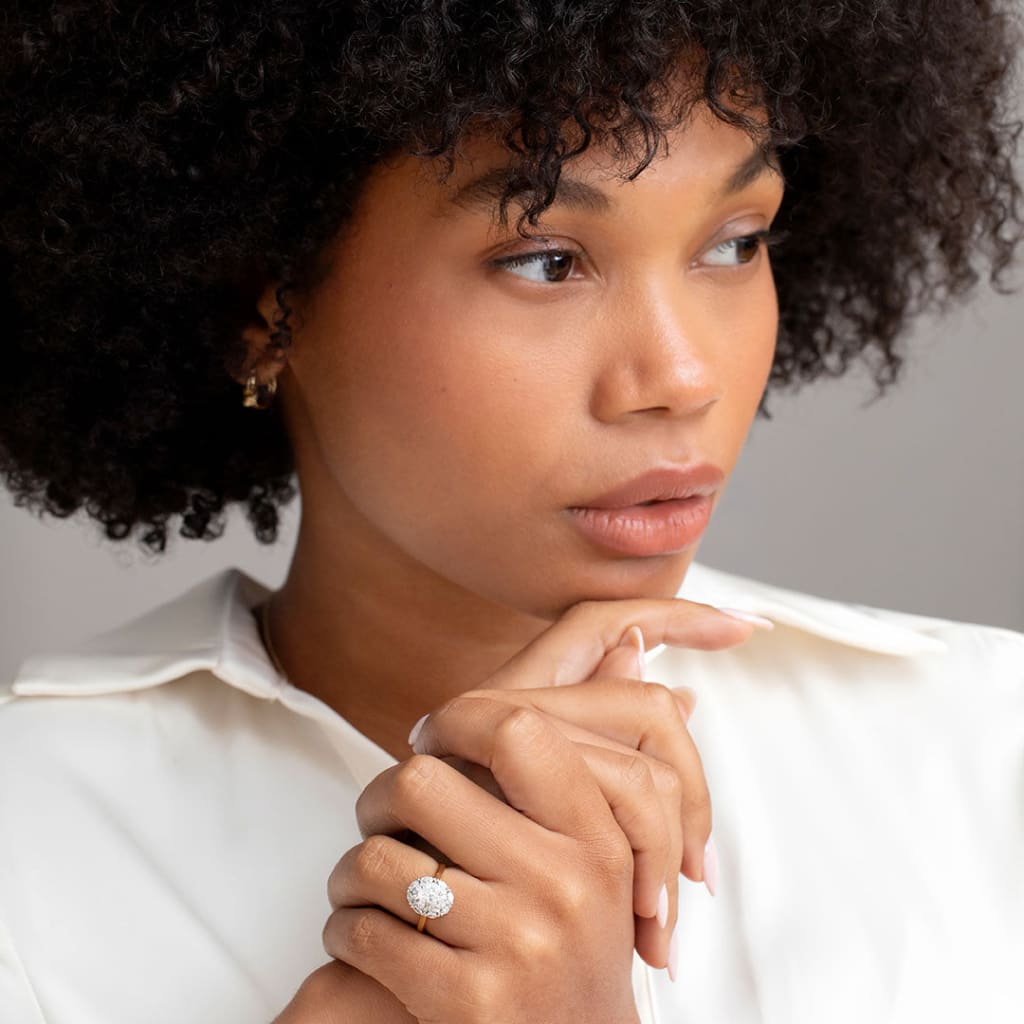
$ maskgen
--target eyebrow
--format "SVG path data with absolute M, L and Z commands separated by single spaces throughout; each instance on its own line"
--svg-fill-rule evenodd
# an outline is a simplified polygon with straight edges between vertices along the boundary
M 452 206 L 469 211 L 476 210 L 493 210 L 503 194 L 509 176 L 508 167 L 498 165 L 459 187 L 443 206 L 448 211 Z M 721 201 L 742 191 L 768 173 L 781 174 L 777 151 L 770 148 L 757 147 L 733 171 L 723 186 L 714 194 L 713 201 Z M 608 214 L 615 208 L 615 200 L 604 191 L 581 180 L 569 177 L 560 177 L 553 204 L 595 215 Z

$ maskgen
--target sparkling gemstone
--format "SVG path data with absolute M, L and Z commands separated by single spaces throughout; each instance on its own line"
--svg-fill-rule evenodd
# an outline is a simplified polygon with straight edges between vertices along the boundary
M 448 913 L 453 903 L 453 892 L 444 880 L 431 876 L 423 876 L 414 880 L 407 888 L 407 901 L 414 911 L 429 918 L 437 918 Z

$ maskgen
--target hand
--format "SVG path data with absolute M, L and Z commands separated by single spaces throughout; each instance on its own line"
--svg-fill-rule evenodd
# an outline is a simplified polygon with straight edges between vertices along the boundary
M 416 1019 L 410 1015 L 391 992 L 372 978 L 346 963 L 333 959 L 315 970 L 305 979 L 294 997 L 271 1024 L 350 1024 L 368 1022 L 375 1024 L 417 1024 Z
M 501 756 L 508 765 L 512 780 L 524 788 L 526 804 L 513 797 L 512 807 L 507 807 L 492 796 L 471 785 L 472 794 L 460 789 L 452 776 L 458 777 L 464 787 L 468 781 L 437 758 L 414 758 L 384 773 L 368 786 L 357 807 L 360 818 L 360 827 L 369 839 L 344 857 L 332 875 L 332 903 L 336 909 L 325 931 L 325 948 L 379 979 L 388 989 L 393 988 L 402 1000 L 417 997 L 417 990 L 410 990 L 412 974 L 393 974 L 402 960 L 384 951 L 384 959 L 380 959 L 381 945 L 391 948 L 391 941 L 398 942 L 409 929 L 401 925 L 390 915 L 378 910 L 354 909 L 368 903 L 383 906 L 397 916 L 415 920 L 415 915 L 404 901 L 403 885 L 396 883 L 388 889 L 389 896 L 379 891 L 382 871 L 392 883 L 396 873 L 407 882 L 413 877 L 407 872 L 412 869 L 410 857 L 420 858 L 416 868 L 417 873 L 432 873 L 433 859 L 389 838 L 386 833 L 398 833 L 405 828 L 412 828 L 449 853 L 463 866 L 466 878 L 472 881 L 474 872 L 465 870 L 467 865 L 462 859 L 466 854 L 460 852 L 465 841 L 466 824 L 491 819 L 484 813 L 483 817 L 468 816 L 464 813 L 456 815 L 456 821 L 431 821 L 429 813 L 424 821 L 418 820 L 417 806 L 405 807 L 409 803 L 408 782 L 385 781 L 388 776 L 403 771 L 416 773 L 415 791 L 419 798 L 411 803 L 430 806 L 430 788 L 435 785 L 441 794 L 461 793 L 463 798 L 475 807 L 474 801 L 484 800 L 514 815 L 517 809 L 523 812 L 533 826 L 544 824 L 543 837 L 558 836 L 563 837 L 573 835 L 571 825 L 562 825 L 561 832 L 554 816 L 549 820 L 539 820 L 530 812 L 528 800 L 537 800 L 551 814 L 556 814 L 554 807 L 547 806 L 552 798 L 546 796 L 548 789 L 543 783 L 551 780 L 547 775 L 536 778 L 542 792 L 532 795 L 521 773 L 535 767 L 531 754 L 525 753 L 526 765 L 517 764 L 514 752 L 503 749 L 501 745 L 486 746 L 500 742 L 493 730 L 485 729 L 480 733 L 481 720 L 487 720 L 494 726 L 506 720 L 533 723 L 528 726 L 517 725 L 513 731 L 518 732 L 527 727 L 531 736 L 542 737 L 546 731 L 558 737 L 562 757 L 571 760 L 571 754 L 579 759 L 586 744 L 569 742 L 550 716 L 527 708 L 515 708 L 506 700 L 497 700 L 493 691 L 473 691 L 451 701 L 429 719 L 422 733 L 424 749 L 430 749 L 431 742 L 436 754 L 450 753 L 484 765 L 495 771 L 495 756 Z M 601 680 L 602 669 L 607 672 L 615 662 L 615 655 L 609 656 L 608 646 L 613 646 L 617 638 L 609 641 L 609 624 L 598 617 L 613 605 L 628 607 L 658 641 L 710 649 L 731 646 L 749 637 L 752 627 L 707 606 L 677 600 L 668 601 L 588 602 L 586 613 L 582 610 L 563 616 L 562 620 L 514 658 L 488 682 L 496 685 L 543 686 L 554 674 L 561 685 L 590 679 L 592 683 Z M 558 942 L 567 941 L 567 936 L 559 931 L 559 923 L 565 928 L 564 915 L 554 914 L 554 925 L 550 914 L 542 914 L 538 927 L 532 928 L 526 923 L 528 935 L 545 943 L 556 943 L 544 947 L 550 950 L 558 948 Z M 573 812 L 579 815 L 579 805 L 572 800 L 566 801 L 566 795 L 573 797 L 575 792 L 569 786 L 593 786 L 599 783 L 590 764 L 592 769 L 586 781 L 576 769 L 565 774 L 566 786 L 559 787 L 555 801 L 565 806 L 564 811 L 571 819 Z M 519 993 L 522 981 L 527 975 L 525 968 L 511 973 L 512 987 L 507 989 L 486 974 L 492 983 L 482 995 L 478 992 L 473 1005 L 478 1009 L 481 1000 L 493 1009 L 505 1003 L 501 1000 L 493 1001 L 496 989 L 513 998 Z M 681 711 L 675 697 L 664 687 L 638 685 L 634 682 L 623 680 L 604 680 L 604 682 L 628 683 L 633 691 L 652 695 L 659 692 L 670 697 L 678 723 L 692 706 L 692 701 L 684 697 Z M 516 951 L 521 949 L 522 936 L 518 933 L 513 922 L 511 932 L 503 931 L 495 940 L 506 953 L 499 965 L 517 964 Z M 586 852 L 590 849 L 577 835 L 578 844 L 572 847 L 575 859 L 565 877 L 577 887 L 587 871 L 580 867 L 580 858 L 587 864 Z M 637 750 L 645 738 L 644 732 L 631 734 L 620 722 L 615 722 L 611 733 L 623 736 L 629 743 L 630 761 L 636 776 L 638 761 Z M 604 767 L 609 764 L 609 754 L 622 758 L 611 748 L 617 740 L 599 736 L 602 745 L 592 746 L 590 757 L 605 760 L 594 762 Z M 353 913 L 360 924 L 354 933 L 341 926 L 339 939 L 355 937 L 357 952 L 345 956 L 346 940 L 332 945 L 332 938 L 339 930 L 339 925 L 331 922 L 352 922 Z M 529 877 L 528 865 L 519 864 L 519 871 L 508 878 L 498 879 L 486 875 L 488 886 L 514 886 L 515 882 Z M 579 824 L 588 836 L 602 819 L 587 813 Z M 665 813 L 656 800 L 647 799 L 647 817 L 658 816 L 665 822 Z M 600 810 L 607 823 L 613 801 L 609 801 L 603 786 L 598 785 L 598 791 L 603 801 Z M 461 955 L 443 963 L 455 970 L 463 971 L 467 956 Z M 554 883 L 554 892 L 549 877 L 547 896 L 558 904 L 558 891 L 565 884 L 560 880 Z M 627 785 L 619 806 L 626 806 L 635 792 L 636 781 Z M 588 949 L 586 940 L 577 935 L 568 947 L 582 952 Z M 586 954 L 587 964 L 602 963 L 600 949 Z M 494 907 L 487 894 L 480 891 L 479 885 L 471 891 L 483 900 L 483 906 Z M 593 987 L 594 979 L 578 980 L 569 990 L 581 993 L 580 983 Z M 396 785 L 398 796 L 405 799 L 395 799 L 395 792 L 379 793 L 378 786 Z M 537 885 L 531 899 L 525 899 L 524 907 L 537 909 Z M 559 978 L 567 975 L 566 964 L 555 955 Z M 617 822 L 611 833 L 621 842 L 624 838 L 624 831 Z M 471 984 L 479 975 L 480 966 L 476 965 L 466 976 Z M 451 804 L 451 796 L 444 796 L 442 806 L 449 811 L 458 806 Z M 589 644 L 580 644 L 581 633 L 590 628 Z M 633 889 L 632 853 L 630 848 L 629 890 Z M 472 947 L 456 944 L 458 940 L 454 939 L 449 943 L 462 953 Z M 597 973 L 607 982 L 616 976 L 603 970 Z M 613 627 L 621 637 L 623 624 L 621 616 Z M 495 838 L 494 830 L 485 831 L 484 836 L 477 839 Z M 495 854 L 508 854 L 507 845 L 502 844 Z M 490 1019 L 485 1012 L 481 1017 L 467 1016 L 467 1020 Z M 583 1007 L 565 1008 L 572 1013 L 583 1013 Z M 623 779 L 629 777 L 620 773 L 617 783 L 623 791 Z M 529 1013 L 542 1012 L 542 1008 L 533 1008 L 521 1019 L 529 1019 Z M 623 963 L 628 981 L 629 955 Z M 680 797 L 677 789 L 674 807 L 680 807 Z M 506 866 L 505 875 L 515 863 L 514 857 Z M 472 992 L 472 989 L 455 988 L 451 991 Z M 602 843 L 610 842 L 605 828 Z M 449 919 L 441 919 L 433 925 L 441 926 Z M 418 1006 L 420 1012 L 427 1011 L 429 1020 L 429 1008 Z M 599 637 L 598 646 L 593 643 L 594 633 Z M 566 728 L 574 728 L 569 722 L 561 720 Z M 425 981 L 424 992 L 433 990 Z M 607 729 L 606 723 L 597 723 L 597 727 Z M 397 775 L 398 779 L 409 778 L 409 774 Z M 578 893 L 573 899 L 573 904 L 580 902 Z M 562 690 L 557 699 L 562 699 L 567 691 Z M 427 768 L 424 761 L 431 763 L 435 767 Z M 554 742 L 550 737 L 543 742 L 550 744 Z M 648 912 L 653 915 L 655 907 L 651 906 Z M 402 864 L 396 872 L 396 860 Z M 614 1005 L 604 1000 L 606 1008 Z M 614 787 L 616 781 L 612 778 L 609 784 Z M 414 937 L 424 938 L 413 930 Z M 562 673 L 559 679 L 556 672 L 560 668 Z M 449 874 L 460 869 L 451 867 Z M 677 873 L 673 867 L 673 882 Z M 503 717 L 492 721 L 497 714 Z M 441 772 L 433 776 L 427 772 Z M 596 1018 L 576 1017 L 582 1020 Z M 664 703 L 664 696 L 657 698 Z M 594 814 L 599 813 L 595 804 Z M 438 722 L 447 723 L 439 727 Z
M 643 670 L 639 651 L 628 639 L 640 631 L 636 626 L 628 628 L 587 679 L 568 688 L 484 689 L 468 691 L 545 712 L 564 735 L 576 742 L 599 782 L 635 854 L 634 888 L 635 948 L 643 960 L 655 967 L 665 967 L 678 906 L 678 873 L 703 881 L 703 852 L 711 829 L 711 802 L 699 754 L 685 726 L 696 701 L 696 694 L 686 686 L 669 690 L 659 684 L 638 682 Z M 677 599 L 671 602 L 676 615 L 687 615 L 687 625 L 676 623 L 662 642 L 707 649 L 732 646 L 751 636 L 752 627 L 709 606 Z M 430 750 L 500 799 L 505 797 L 486 767 Z M 502 677 L 511 662 L 487 682 L 501 686 L 529 686 L 540 665 Z M 415 834 L 405 833 L 398 836 L 443 861 L 444 854 Z M 619 602 L 594 603 L 594 614 L 602 615 L 609 605 L 648 605 L 660 602 Z M 543 658 L 573 657 L 570 649 L 541 652 Z M 662 885 L 666 893 L 662 919 L 657 916 Z M 668 693 L 674 694 L 679 713 L 669 706 Z M 586 661 L 577 661 L 579 673 L 587 670 Z M 724 627 L 709 625 L 716 619 L 725 619 Z M 605 685 L 595 688 L 589 683 L 603 679 Z M 579 624 L 581 638 L 588 624 Z
M 326 951 L 383 984 L 418 1021 L 449 1024 L 637 1023 L 631 983 L 633 853 L 596 781 L 578 750 L 540 712 L 478 697 L 456 697 L 425 726 L 448 751 L 488 766 L 511 803 L 496 799 L 439 758 L 417 754 L 375 777 L 357 801 L 357 816 L 366 839 L 343 855 L 327 883 L 332 912 L 322 935 Z M 452 862 L 443 876 L 456 895 L 453 912 L 432 920 L 424 934 L 415 930 L 417 915 L 407 904 L 404 892 L 411 879 L 435 873 L 436 859 L 387 835 L 409 827 L 443 850 Z

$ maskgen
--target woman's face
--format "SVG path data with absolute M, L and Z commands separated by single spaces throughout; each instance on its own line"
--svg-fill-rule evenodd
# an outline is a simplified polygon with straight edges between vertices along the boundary
M 728 477 L 742 449 L 772 365 L 777 327 L 776 295 L 766 250 L 742 239 L 769 227 L 783 198 L 782 180 L 764 165 L 736 192 L 725 187 L 756 148 L 747 133 L 722 123 L 702 107 L 637 179 L 626 183 L 602 151 L 590 150 L 564 165 L 562 178 L 581 179 L 604 194 L 605 202 L 557 201 L 531 231 L 545 241 L 526 241 L 515 235 L 516 203 L 504 230 L 497 225 L 494 197 L 453 203 L 451 198 L 471 179 L 509 162 L 502 145 L 483 135 L 466 144 L 450 181 L 439 185 L 434 164 L 412 157 L 376 168 L 327 278 L 302 305 L 286 369 L 278 381 L 302 490 L 304 540 L 329 556 L 350 552 L 353 564 L 388 566 L 390 579 L 443 593 L 451 587 L 548 619 L 581 599 L 673 595 L 693 558 L 697 544 L 664 554 L 637 556 L 612 553 L 581 534 L 570 511 L 655 466 L 712 462 Z M 579 255 L 543 256 L 544 250 L 578 250 Z

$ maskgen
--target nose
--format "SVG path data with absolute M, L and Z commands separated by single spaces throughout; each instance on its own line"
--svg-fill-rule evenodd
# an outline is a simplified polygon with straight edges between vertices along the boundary
M 619 303 L 619 314 L 605 322 L 599 364 L 592 388 L 591 413 L 598 421 L 610 423 L 641 413 L 676 418 L 696 415 L 722 397 L 722 375 L 715 359 L 720 348 L 720 335 L 728 330 L 727 324 L 718 323 L 711 307 L 683 294 L 676 278 L 675 293 L 650 287 L 638 289 L 635 299 Z

